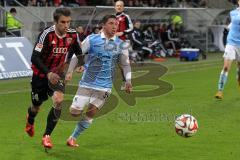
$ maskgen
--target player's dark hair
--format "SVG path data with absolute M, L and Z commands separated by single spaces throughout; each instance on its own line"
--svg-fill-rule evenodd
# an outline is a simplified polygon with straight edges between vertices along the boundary
M 111 18 L 116 19 L 116 16 L 114 15 L 107 15 L 103 17 L 100 23 L 101 24 L 106 24 L 107 21 Z
M 57 8 L 53 14 L 53 18 L 55 22 L 58 22 L 60 16 L 64 16 L 68 17 L 71 16 L 71 12 L 70 9 L 66 8 Z
M 10 13 L 17 13 L 17 12 L 15 8 L 11 8 L 10 11 Z

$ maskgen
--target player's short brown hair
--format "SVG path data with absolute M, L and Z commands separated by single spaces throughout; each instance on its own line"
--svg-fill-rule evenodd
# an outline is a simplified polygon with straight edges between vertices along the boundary
M 55 22 L 58 22 L 60 16 L 64 16 L 68 17 L 71 16 L 71 12 L 70 9 L 66 8 L 58 8 L 54 11 L 53 16 L 53 18 Z

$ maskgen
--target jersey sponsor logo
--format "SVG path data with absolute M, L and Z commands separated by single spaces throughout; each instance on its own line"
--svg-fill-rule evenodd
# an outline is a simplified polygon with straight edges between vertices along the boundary
M 121 21 L 123 21 L 124 18 L 122 17 L 120 17 L 116 20 Z
M 58 54 L 56 53 L 65 54 L 69 51 L 68 50 L 66 47 L 61 48 L 63 47 L 57 47 L 53 48 L 53 53 Z
M 37 43 L 36 47 L 35 45 L 35 50 L 39 52 L 41 52 L 42 48 L 43 48 L 43 44 L 39 43 Z
M 53 44 L 53 45 L 57 43 L 53 40 L 51 44 Z

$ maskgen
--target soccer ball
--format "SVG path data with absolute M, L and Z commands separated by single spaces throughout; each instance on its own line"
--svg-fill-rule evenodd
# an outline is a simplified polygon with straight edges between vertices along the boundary
M 175 129 L 177 134 L 183 137 L 190 137 L 192 136 L 197 132 L 198 128 L 198 124 L 196 119 L 192 116 L 188 114 L 184 114 L 179 116 L 175 119 Z

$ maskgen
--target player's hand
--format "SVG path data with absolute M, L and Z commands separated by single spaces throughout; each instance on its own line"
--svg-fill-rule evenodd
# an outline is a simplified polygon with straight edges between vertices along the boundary
M 51 84 L 52 83 L 53 85 L 57 84 L 60 79 L 59 75 L 55 73 L 51 72 L 50 71 L 47 75 L 47 77 Z
M 75 70 L 77 73 L 82 73 L 84 71 L 84 67 L 82 66 L 77 67 Z
M 68 72 L 65 77 L 65 81 L 68 82 L 72 80 L 72 72 Z
M 116 32 L 115 35 L 117 36 L 121 36 L 125 33 L 121 32 Z
M 132 84 L 129 82 L 125 82 L 125 89 L 126 93 L 129 93 L 129 95 L 132 91 Z

